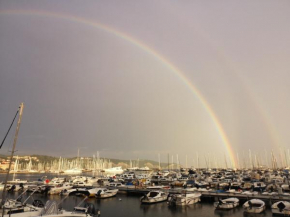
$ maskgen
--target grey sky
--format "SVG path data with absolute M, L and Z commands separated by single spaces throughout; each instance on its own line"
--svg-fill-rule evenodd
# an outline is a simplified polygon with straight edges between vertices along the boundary
M 76 21 L 43 14 L 50 13 L 80 17 L 109 27 L 126 34 L 156 51 L 164 58 L 182 71 L 186 77 L 202 94 L 218 118 L 235 152 L 247 152 L 249 148 L 255 153 L 260 154 L 266 150 L 282 148 L 288 149 L 290 140 L 288 131 L 290 102 L 289 98 L 290 66 L 290 24 L 290 1 L 50 1 L 0 1 L 0 135 L 4 136 L 20 102 L 24 102 L 25 107 L 18 145 L 19 153 L 27 154 L 32 153 L 67 156 L 76 155 L 78 147 L 88 147 L 80 151 L 82 155 L 91 156 L 100 150 L 101 156 L 130 159 L 143 158 L 157 160 L 160 152 L 164 162 L 167 158 L 167 153 L 174 156 L 178 153 L 182 162 L 187 154 L 191 164 L 197 153 L 209 153 L 222 159 L 227 151 L 212 119 L 196 95 L 167 67 L 152 55 L 132 43 L 106 31 Z M 6 154 L 8 143 L 0 153 Z

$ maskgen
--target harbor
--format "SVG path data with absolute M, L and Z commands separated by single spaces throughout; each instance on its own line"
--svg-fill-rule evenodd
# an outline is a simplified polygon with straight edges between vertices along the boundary
M 96 1 L 60 0 L 22 1 L 0 0 L 0 213 L 0 217 L 193 217 L 251 217 L 290 216 L 290 138 L 289 134 L 290 86 L 290 41 L 289 14 L 290 1 L 229 1 L 145 1 L 100 0 Z
M 144 195 L 139 199 L 141 204 L 167 203 L 168 207 L 189 206 L 206 202 L 213 203 L 213 210 L 234 210 L 242 203 L 244 213 L 264 213 L 269 206 L 273 214 L 281 214 L 285 216 L 290 216 L 290 188 L 288 163 L 289 153 L 280 159 L 281 168 L 279 168 L 277 159 L 272 152 L 271 169 L 260 165 L 260 160 L 255 156 L 254 162 L 251 151 L 249 157 L 251 168 L 228 168 L 226 157 L 225 159 L 226 168 L 210 168 L 210 159 L 204 158 L 208 168 L 187 168 L 187 155 L 186 159 L 186 168 L 181 168 L 177 154 L 177 169 L 173 169 L 173 162 L 170 169 L 168 153 L 168 170 L 161 168 L 160 153 L 158 156 L 159 160 L 158 169 L 151 168 L 147 166 L 139 167 L 139 158 L 135 166 L 130 160 L 130 167 L 124 170 L 122 166 L 112 167 L 113 163 L 99 158 L 99 154 L 83 163 L 79 155 L 75 160 L 69 161 L 60 157 L 56 168 L 57 163 L 53 162 L 48 166 L 41 167 L 41 163 L 37 164 L 37 171 L 33 167 L 31 156 L 25 170 L 19 170 L 19 156 L 13 159 L 23 112 L 24 104 L 21 103 L 1 145 L 4 143 L 14 121 L 19 113 L 14 139 L 13 146 L 9 160 L 3 161 L 8 163 L 0 188 L 2 192 L 2 199 L 1 208 L 3 217 L 14 215 L 19 217 L 46 216 L 54 217 L 69 216 L 81 217 L 85 216 L 96 217 L 101 216 L 101 210 L 96 205 L 95 201 L 113 198 L 119 197 L 119 201 L 123 201 L 119 195 Z M 62 203 L 68 198 L 75 196 L 84 198 L 71 210 L 62 208 Z M 47 170 L 39 171 L 48 167 L 50 173 L 37 178 L 37 180 L 32 180 L 30 174 L 44 174 Z M 44 197 L 57 194 L 62 200 L 49 200 Z M 42 195 L 45 201 L 33 198 L 36 193 Z M 28 179 L 20 179 L 21 175 L 30 177 Z M 88 202 L 90 198 L 95 198 L 93 202 Z M 13 172 L 12 181 L 9 176 Z M 237 167 L 243 167 L 238 162 Z M 15 169 L 11 170 L 12 164 Z M 31 198 L 32 202 L 28 203 Z
M 9 180 L 7 190 L 10 198 L 17 198 L 17 195 L 23 194 L 27 198 L 33 191 L 33 201 L 40 198 L 44 203 L 49 200 L 62 201 L 64 207 L 70 204 L 68 210 L 73 210 L 73 206 L 77 205 L 76 201 L 80 202 L 87 196 L 86 202 L 92 203 L 99 211 L 103 216 L 102 207 L 107 203 L 124 203 L 124 201 L 129 201 L 133 203 L 138 203 L 138 207 L 150 210 L 150 206 L 155 207 L 167 207 L 168 211 L 173 209 L 180 213 L 181 207 L 184 213 L 184 206 L 174 206 L 170 205 L 170 198 L 180 195 L 200 194 L 199 199 L 192 204 L 185 205 L 186 210 L 197 210 L 204 206 L 213 214 L 225 215 L 230 214 L 228 210 L 223 211 L 215 208 L 214 204 L 226 199 L 235 198 L 239 201 L 239 205 L 232 209 L 239 213 L 244 213 L 243 206 L 247 201 L 254 200 L 262 200 L 265 204 L 264 216 L 271 212 L 271 207 L 281 201 L 290 201 L 288 179 L 286 178 L 287 170 L 238 170 L 215 169 L 211 170 L 204 169 L 192 170 L 187 170 L 183 169 L 180 171 L 169 171 L 165 170 L 136 173 L 132 171 L 128 171 L 124 170 L 122 174 L 103 173 L 99 173 L 93 177 L 91 172 L 76 175 L 56 174 L 42 174 L 38 173 L 30 174 L 15 174 L 13 180 Z M 144 205 L 140 201 L 143 195 L 149 195 L 151 192 L 164 192 L 166 196 L 162 202 Z M 108 189 L 107 192 L 114 191 L 117 192 L 104 198 L 98 198 L 97 193 L 102 189 Z M 260 179 L 257 181 L 257 174 L 260 174 Z M 171 180 L 164 183 L 165 178 Z M 221 176 L 218 181 L 214 178 Z M 68 201 L 75 201 L 73 205 Z M 253 180 L 248 174 L 252 174 Z M 143 176 L 147 176 L 146 180 Z

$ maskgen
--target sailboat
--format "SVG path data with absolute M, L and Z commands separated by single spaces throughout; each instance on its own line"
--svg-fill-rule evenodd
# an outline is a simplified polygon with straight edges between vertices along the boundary
M 92 217 L 95 213 L 95 209 L 93 205 L 89 205 L 83 208 L 81 207 L 75 207 L 73 212 L 59 209 L 59 203 L 55 201 L 47 201 L 45 205 L 39 200 L 34 200 L 32 204 L 27 204 L 29 197 L 23 202 L 21 202 L 22 195 L 27 192 L 25 190 L 17 199 L 13 200 L 6 198 L 6 192 L 5 190 L 2 192 L 1 209 L 2 216 L 6 217 L 10 216 L 25 217 L 47 216 L 48 217 L 62 217 L 60 216 L 66 217 L 70 216 L 81 217 L 88 217 L 86 216 Z M 14 155 L 17 139 L 23 112 L 24 105 L 22 102 L 19 107 L 7 133 L 0 147 L 1 148 L 11 128 L 18 113 L 19 113 L 19 117 L 15 133 L 12 151 L 11 152 L 10 161 L 7 174 L 5 180 L 4 189 L 6 189 L 8 179 L 11 168 L 13 156 Z M 31 195 L 38 189 L 34 190 Z
M 9 216 L 14 213 L 18 213 L 17 214 L 18 217 L 20 213 L 28 212 L 24 214 L 26 215 L 25 216 L 31 215 L 29 216 L 35 216 L 40 214 L 41 208 L 42 207 L 38 206 L 41 203 L 29 204 L 26 203 L 28 199 L 32 196 L 35 191 L 23 202 L 21 202 L 22 195 L 27 192 L 25 191 L 17 198 L 15 200 L 6 198 L 6 191 L 4 190 L 2 191 L 1 210 L 2 216 Z M 6 135 L 0 147 L 1 148 L 11 128 L 18 113 L 19 113 L 19 116 L 17 125 L 14 138 L 13 147 L 11 153 L 9 165 L 7 174 L 6 175 L 4 186 L 4 189 L 6 189 L 10 171 L 15 150 L 19 130 L 23 112 L 24 105 L 25 104 L 21 103 L 12 122 Z
M 8 131 L 5 136 L 0 147 L 1 148 L 4 143 L 5 140 L 14 122 L 14 121 L 18 114 L 19 112 L 19 116 L 17 125 L 14 138 L 13 147 L 11 153 L 8 169 L 8 172 L 7 172 L 4 184 L 4 189 L 5 189 L 6 189 L 9 176 L 10 171 L 11 169 L 13 157 L 15 150 L 19 130 L 22 117 L 23 109 L 24 105 L 25 104 L 21 103 L 12 122 L 8 130 Z M 6 199 L 6 192 L 5 190 L 2 192 L 2 199 L 1 203 L 2 207 L 1 207 L 3 210 L 3 214 L 4 212 L 4 206 Z

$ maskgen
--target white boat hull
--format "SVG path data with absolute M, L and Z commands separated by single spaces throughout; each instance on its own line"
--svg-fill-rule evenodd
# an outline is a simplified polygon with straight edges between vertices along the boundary
M 219 205 L 219 204 L 217 201 L 214 205 L 216 209 L 232 209 L 238 206 L 240 204 L 238 203 L 228 203 Z
M 285 210 L 285 209 L 280 212 L 278 208 L 272 208 L 271 211 L 272 209 L 272 214 L 275 215 L 290 216 L 290 210 Z
M 243 207 L 245 212 L 248 213 L 260 213 L 264 211 L 265 209 L 265 203 L 262 201 L 258 199 L 253 199 L 248 201 L 243 205 Z
M 200 198 L 201 194 L 194 194 L 190 195 L 175 195 L 171 197 L 167 200 L 169 200 L 169 205 L 183 206 L 188 205 L 194 204 L 200 201 Z
M 112 197 L 116 196 L 116 195 L 118 191 L 118 189 L 114 189 L 112 190 L 108 190 L 105 192 L 98 193 L 100 192 L 95 193 L 95 197 L 100 199 Z
M 146 203 L 148 204 L 162 202 L 167 200 L 167 196 L 163 196 L 163 197 L 154 198 L 150 198 L 142 197 L 141 200 L 142 203 Z
M 150 191 L 149 193 L 144 196 L 140 198 L 141 203 L 146 203 L 148 204 L 161 202 L 166 201 L 168 197 L 168 194 L 164 192 L 160 191 Z
M 274 203 L 271 208 L 273 215 L 279 215 L 286 216 L 290 216 L 290 203 L 286 201 L 280 201 L 275 203 Z M 282 207 L 279 208 L 280 203 L 281 203 Z
M 239 199 L 235 198 L 230 198 L 222 200 L 218 202 L 216 202 L 214 203 L 214 207 L 217 209 L 232 209 L 238 206 L 239 204 Z
M 260 208 L 253 207 L 251 208 L 247 207 L 249 208 L 244 208 L 244 211 L 248 213 L 260 213 L 264 211 L 265 210 L 265 206 Z
M 95 195 L 96 198 L 106 198 L 113 197 L 118 193 L 116 192 L 112 193 L 108 193 L 100 195 Z

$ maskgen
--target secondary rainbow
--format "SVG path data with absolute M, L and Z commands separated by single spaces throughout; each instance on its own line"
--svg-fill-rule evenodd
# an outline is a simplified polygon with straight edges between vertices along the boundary
M 61 14 L 52 12 L 35 10 L 0 10 L 0 15 L 30 15 L 49 17 L 53 17 L 67 20 L 90 26 L 105 31 L 125 40 L 138 47 L 150 55 L 154 57 L 158 60 L 175 74 L 190 90 L 200 101 L 211 118 L 215 125 L 217 130 L 219 133 L 225 147 L 228 153 L 233 167 L 236 167 L 236 158 L 226 134 L 218 118 L 209 104 L 198 89 L 188 80 L 182 71 L 181 71 L 169 61 L 152 48 L 125 33 L 119 31 L 111 27 L 91 20 L 85 19 L 81 17 L 73 16 L 66 14 Z

